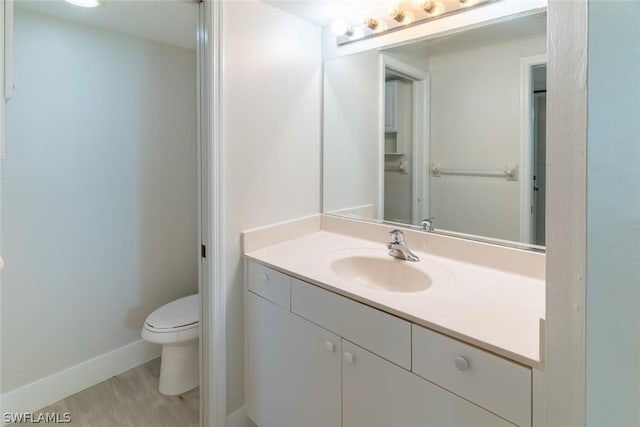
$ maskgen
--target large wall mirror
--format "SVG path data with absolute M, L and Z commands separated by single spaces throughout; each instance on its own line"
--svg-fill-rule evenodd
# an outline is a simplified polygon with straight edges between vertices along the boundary
M 516 242 L 532 247 L 544 247 L 545 211 L 546 20 L 546 12 L 513 17 L 472 29 L 380 50 L 368 51 L 327 60 L 324 65 L 324 134 L 323 209 L 325 213 L 417 226 L 430 217 L 437 232 L 451 232 L 477 238 Z

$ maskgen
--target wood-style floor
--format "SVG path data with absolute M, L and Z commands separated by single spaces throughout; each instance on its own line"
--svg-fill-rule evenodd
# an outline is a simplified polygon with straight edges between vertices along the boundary
M 158 386 L 160 360 L 159 358 L 132 369 L 42 409 L 37 413 L 59 413 L 61 418 L 64 413 L 69 413 L 72 421 L 67 424 L 54 424 L 77 427 L 197 427 L 199 423 L 199 389 L 197 388 L 180 396 L 164 396 L 159 393 Z M 30 427 L 43 424 L 13 424 L 12 426 Z

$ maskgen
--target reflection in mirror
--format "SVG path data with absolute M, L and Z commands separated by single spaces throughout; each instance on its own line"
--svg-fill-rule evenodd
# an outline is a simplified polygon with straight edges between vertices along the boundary
M 546 13 L 539 13 L 378 51 L 368 51 L 325 61 L 323 212 L 372 220 L 417 225 L 429 217 L 438 232 L 448 232 L 533 245 L 544 245 L 546 69 Z

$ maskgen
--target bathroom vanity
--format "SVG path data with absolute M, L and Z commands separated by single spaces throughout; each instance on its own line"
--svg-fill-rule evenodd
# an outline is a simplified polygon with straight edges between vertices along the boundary
M 248 416 L 261 427 L 274 426 L 529 426 L 541 424 L 542 409 L 539 405 L 543 366 L 542 355 L 544 304 L 544 254 L 529 252 L 432 234 L 404 230 L 408 245 L 420 258 L 419 262 L 402 261 L 389 256 L 384 244 L 392 227 L 325 215 L 317 216 L 248 232 L 243 235 L 246 270 L 247 384 L 246 403 Z

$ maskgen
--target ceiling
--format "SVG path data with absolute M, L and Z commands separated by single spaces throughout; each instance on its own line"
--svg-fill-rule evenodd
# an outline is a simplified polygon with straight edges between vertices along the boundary
M 320 26 L 325 26 L 329 25 L 336 19 L 350 17 L 364 16 L 374 11 L 383 10 L 385 6 L 389 4 L 389 0 L 261 0 L 262 2 L 270 5 Z
M 102 6 L 95 8 L 84 8 L 71 5 L 62 0 L 16 0 L 17 7 L 89 25 L 189 49 L 195 49 L 196 41 L 197 6 L 189 0 L 105 0 Z M 320 26 L 330 25 L 335 19 L 347 17 L 363 16 L 373 11 L 381 11 L 389 0 L 260 0 L 265 3 Z
M 30 10 L 109 30 L 188 49 L 195 50 L 196 44 L 197 5 L 187 0 L 105 0 L 102 6 L 95 8 L 84 8 L 71 5 L 61 0 L 16 0 L 16 7 Z

